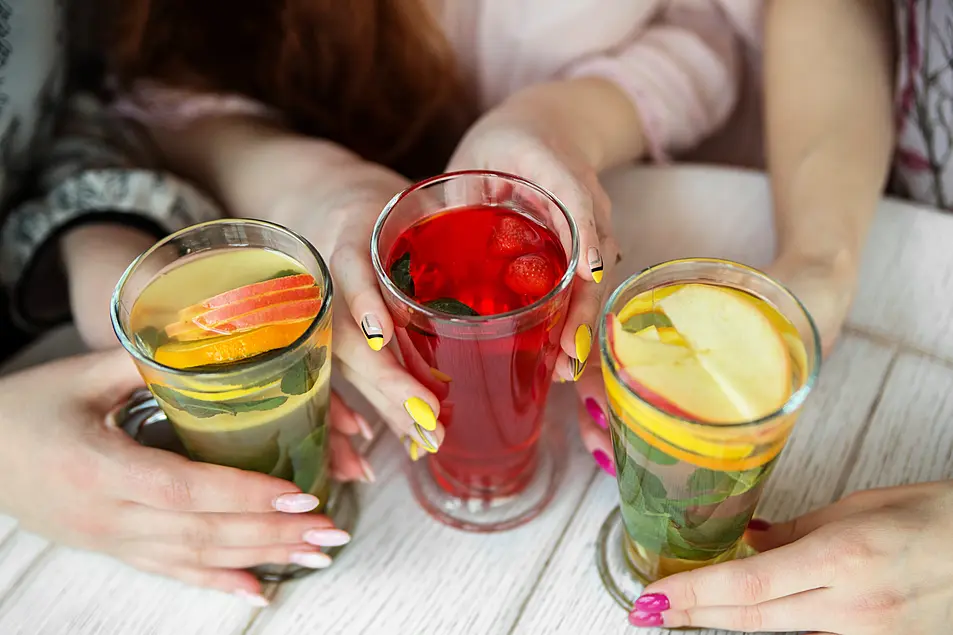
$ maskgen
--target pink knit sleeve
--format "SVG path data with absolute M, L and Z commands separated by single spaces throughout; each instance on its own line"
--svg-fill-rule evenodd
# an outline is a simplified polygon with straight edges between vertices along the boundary
M 656 161 L 666 161 L 669 154 L 691 149 L 725 123 L 736 103 L 740 89 L 742 70 L 741 36 L 716 3 L 696 0 L 673 0 L 662 13 L 638 32 L 630 43 L 615 53 L 581 60 L 566 69 L 567 77 L 603 77 L 615 83 L 628 94 L 640 113 L 652 156 Z
M 174 88 L 153 81 L 141 80 L 135 83 L 130 90 L 122 94 L 112 105 L 113 111 L 120 115 L 140 122 L 153 127 L 177 128 L 199 119 L 213 116 L 232 115 L 242 115 L 272 118 L 278 118 L 278 113 L 262 103 L 238 94 L 203 93 Z

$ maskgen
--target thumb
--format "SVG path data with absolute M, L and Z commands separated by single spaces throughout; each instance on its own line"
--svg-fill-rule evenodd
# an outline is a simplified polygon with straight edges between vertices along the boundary
M 908 498 L 912 492 L 910 486 L 869 490 L 853 493 L 840 501 L 786 522 L 772 525 L 762 522 L 752 522 L 745 535 L 745 542 L 759 552 L 770 550 L 796 541 L 824 526 L 846 519 L 855 515 L 896 504 Z

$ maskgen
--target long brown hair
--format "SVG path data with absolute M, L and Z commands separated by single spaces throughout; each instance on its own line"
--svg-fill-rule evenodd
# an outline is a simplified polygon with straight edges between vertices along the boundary
M 121 84 L 145 77 L 179 87 L 205 91 L 241 93 L 278 109 L 295 130 L 343 144 L 368 159 L 387 164 L 414 178 L 439 172 L 473 115 L 470 101 L 459 78 L 449 46 L 421 0 L 111 0 L 108 14 L 118 18 L 106 36 L 107 62 Z

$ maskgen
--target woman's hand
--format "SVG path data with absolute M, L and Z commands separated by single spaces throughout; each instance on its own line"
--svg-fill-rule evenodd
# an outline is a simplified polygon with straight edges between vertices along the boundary
M 638 626 L 703 627 L 742 631 L 814 631 L 839 635 L 926 635 L 948 631 L 953 603 L 953 548 L 948 530 L 953 523 L 953 482 L 938 482 L 855 493 L 832 505 L 788 522 L 757 531 L 750 526 L 745 539 L 761 553 L 750 558 L 674 575 L 646 588 L 629 620 Z
M 186 583 L 234 593 L 259 606 L 266 604 L 257 580 L 243 568 L 269 563 L 294 563 L 319 569 L 331 563 L 318 547 L 345 544 L 350 537 L 335 528 L 327 517 L 305 513 L 318 506 L 318 500 L 289 482 L 257 473 L 190 461 L 173 453 L 141 446 L 113 424 L 111 414 L 142 382 L 126 351 L 116 350 L 61 360 L 0 379 L 0 512 L 15 516 L 25 528 L 67 545 L 108 553 L 140 569 L 176 578 Z

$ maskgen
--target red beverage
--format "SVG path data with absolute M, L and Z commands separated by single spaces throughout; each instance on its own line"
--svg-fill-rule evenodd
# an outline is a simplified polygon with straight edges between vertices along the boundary
M 406 368 L 441 399 L 440 419 L 447 433 L 439 452 L 431 457 L 428 464 L 437 483 L 452 495 L 466 498 L 507 496 L 519 492 L 533 475 L 544 407 L 557 354 L 565 309 L 564 302 L 555 303 L 532 324 L 504 320 L 501 326 L 475 335 L 466 329 L 432 328 L 418 318 L 397 327 L 397 337 Z M 504 207 L 473 206 L 450 209 L 427 217 L 398 234 L 384 264 L 391 279 L 402 292 L 444 317 L 489 317 L 520 310 L 550 294 L 567 270 L 567 257 L 555 233 L 530 217 Z

